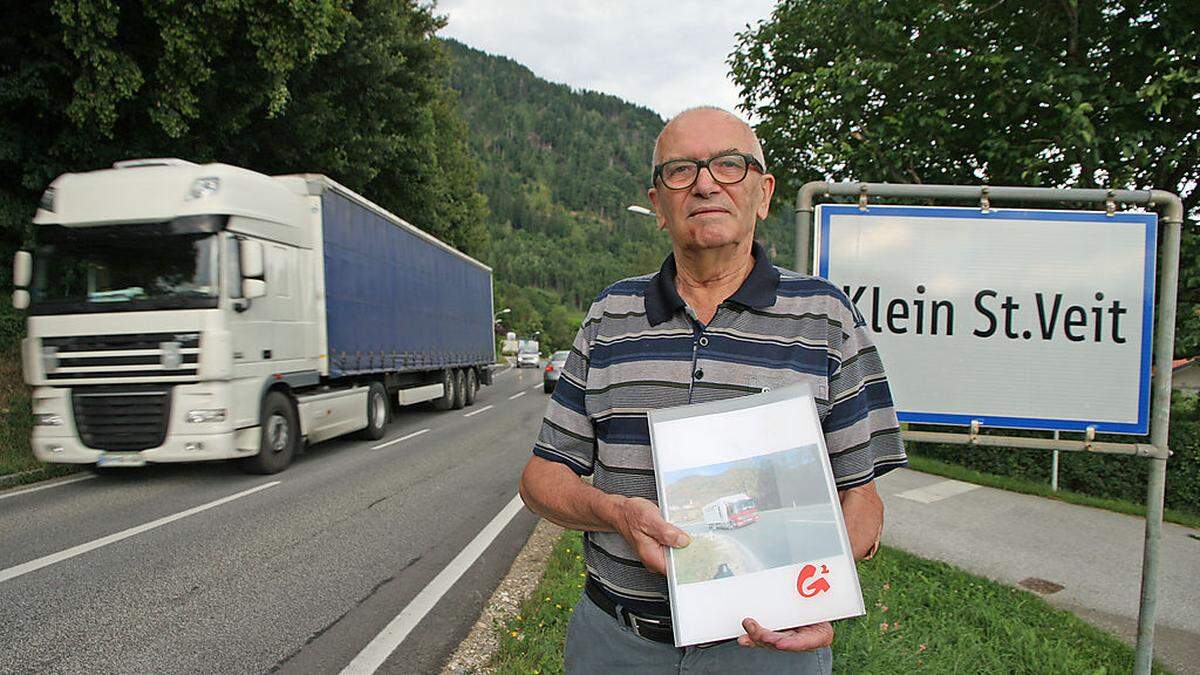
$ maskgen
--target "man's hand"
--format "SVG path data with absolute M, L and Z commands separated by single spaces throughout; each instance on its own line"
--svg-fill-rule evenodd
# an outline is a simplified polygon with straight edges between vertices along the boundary
M 669 523 L 662 518 L 658 506 L 645 498 L 622 498 L 613 525 L 616 530 L 630 545 L 648 569 L 661 574 L 666 574 L 666 558 L 663 546 L 681 548 L 688 545 L 692 539 L 683 530 Z
M 739 645 L 746 647 L 764 647 L 778 650 L 795 652 L 810 651 L 831 645 L 834 637 L 834 629 L 830 622 L 824 622 L 781 631 L 769 631 L 750 618 L 745 618 L 742 623 L 743 628 L 748 633 L 738 638 Z

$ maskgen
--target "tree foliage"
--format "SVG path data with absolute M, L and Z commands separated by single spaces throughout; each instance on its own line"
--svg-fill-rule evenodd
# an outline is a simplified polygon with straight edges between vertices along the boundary
M 1027 0 L 894 1 L 852 0 L 783 0 L 768 20 L 742 34 L 729 61 L 747 110 L 760 120 L 758 130 L 789 191 L 812 179 L 937 183 L 965 183 L 1167 189 L 1182 196 L 1188 213 L 1196 214 L 1200 157 L 1200 4 L 1187 0 L 1066 0 L 1050 3 Z M 1200 348 L 1200 235 L 1186 224 L 1181 269 L 1177 353 L 1194 355 Z
M 268 173 L 323 172 L 446 240 L 476 254 L 484 249 L 486 205 L 475 189 L 475 169 L 453 94 L 445 83 L 446 62 L 433 35 L 442 21 L 416 0 L 214 0 L 206 3 L 177 0 L 56 0 L 50 3 L 6 3 L 0 10 L 5 30 L 0 37 L 0 170 L 16 179 L 0 185 L 0 236 L 11 245 L 22 238 L 42 188 L 59 173 L 96 169 L 130 157 L 177 156 L 199 162 L 222 161 Z

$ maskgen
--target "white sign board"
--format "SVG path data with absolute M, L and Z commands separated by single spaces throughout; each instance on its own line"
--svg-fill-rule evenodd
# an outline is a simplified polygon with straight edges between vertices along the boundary
M 1077 431 L 1094 426 L 1098 432 L 1144 434 L 1148 431 L 1157 216 L 1153 214 L 1061 211 L 894 206 L 818 205 L 814 269 L 846 292 L 861 314 L 883 360 L 901 422 L 966 425 L 978 419 L 982 426 Z

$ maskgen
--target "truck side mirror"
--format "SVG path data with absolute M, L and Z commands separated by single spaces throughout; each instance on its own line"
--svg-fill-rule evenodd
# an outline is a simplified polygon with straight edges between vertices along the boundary
M 26 287 L 30 284 L 32 276 L 32 255 L 27 251 L 17 251 L 14 257 L 13 268 L 13 280 L 14 286 L 21 288 Z
M 261 280 L 264 275 L 264 260 L 263 247 L 260 242 L 242 239 L 239 243 L 240 265 L 241 273 L 244 278 Z M 248 293 L 245 297 L 251 297 Z
M 244 279 L 242 282 L 242 294 L 245 299 L 252 299 L 262 297 L 266 295 L 266 282 L 261 279 Z
M 24 289 L 18 289 L 13 291 L 12 302 L 14 309 L 23 310 L 28 308 L 30 303 L 30 292 Z

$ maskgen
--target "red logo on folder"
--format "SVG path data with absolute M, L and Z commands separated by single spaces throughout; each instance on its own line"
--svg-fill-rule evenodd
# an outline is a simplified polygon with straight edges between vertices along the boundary
M 825 564 L 820 565 L 819 577 L 817 567 L 811 564 L 806 564 L 801 570 L 797 580 L 797 590 L 802 597 L 809 598 L 830 590 L 830 583 L 823 577 L 830 572 Z

